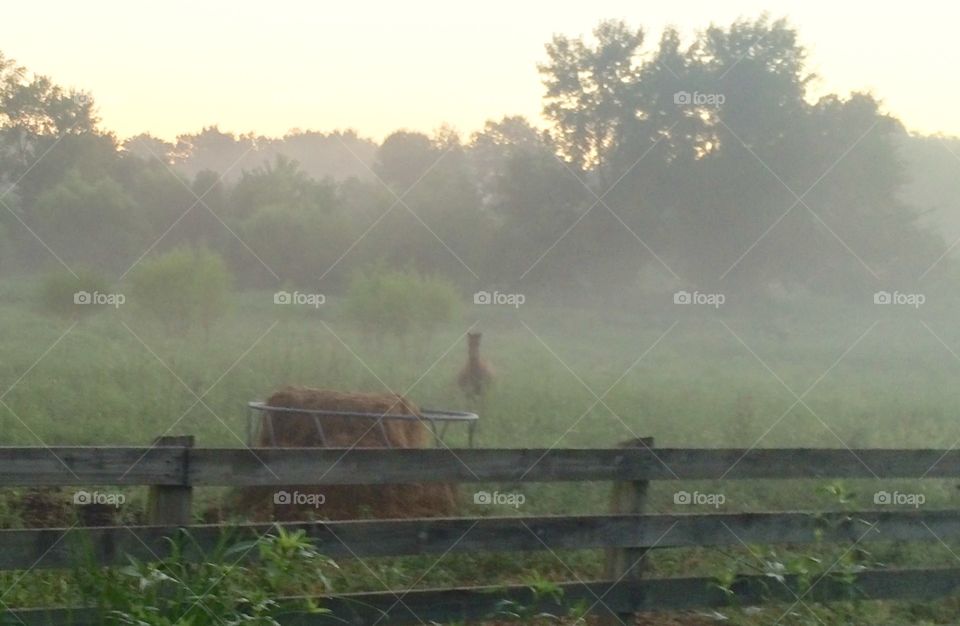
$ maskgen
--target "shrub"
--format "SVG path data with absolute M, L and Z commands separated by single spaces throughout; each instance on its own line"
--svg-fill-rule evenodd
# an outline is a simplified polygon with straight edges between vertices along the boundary
M 117 295 L 108 293 L 110 289 L 108 281 L 95 273 L 87 271 L 78 272 L 76 276 L 64 270 L 46 276 L 42 281 L 39 294 L 39 303 L 42 310 L 55 315 L 74 319 L 91 314 L 107 306 L 106 299 L 97 298 L 97 294 L 113 296 L 111 302 L 115 301 Z
M 337 567 L 334 562 L 318 553 L 303 531 L 287 532 L 280 528 L 257 541 L 239 542 L 221 541 L 211 549 L 203 550 L 187 532 L 169 540 L 169 556 L 144 562 L 128 556 L 130 564 L 120 569 L 96 567 L 91 560 L 90 566 L 78 568 L 75 575 L 85 598 L 92 601 L 99 615 L 99 623 L 111 626 L 223 626 L 229 624 L 276 626 L 288 622 L 291 613 L 311 614 L 330 613 L 310 597 L 330 590 L 329 572 Z M 255 549 L 259 564 L 249 565 L 240 561 Z M 202 561 L 189 558 L 190 553 L 203 555 Z M 299 597 L 278 599 L 290 595 Z
M 352 237 L 343 217 L 323 206 L 304 208 L 292 208 L 288 206 L 269 205 L 258 210 L 240 223 L 240 233 L 243 240 L 253 242 L 262 262 L 253 261 L 249 251 L 241 247 L 234 247 L 237 256 L 230 256 L 232 267 L 249 268 L 241 274 L 245 283 L 275 286 L 274 277 L 264 270 L 263 264 L 295 284 L 308 284 L 315 279 L 318 273 L 332 266 L 341 252 L 341 242 Z
M 210 325 L 226 311 L 231 285 L 231 278 L 223 260 L 216 254 L 204 249 L 178 248 L 160 256 L 143 262 L 132 276 L 132 300 L 169 329 L 184 332 L 198 323 L 208 330 Z
M 351 282 L 346 296 L 345 311 L 367 331 L 377 333 L 406 334 L 415 330 L 428 331 L 455 318 L 459 308 L 459 298 L 457 290 L 448 282 L 441 278 L 421 275 L 412 271 L 379 270 L 357 273 Z

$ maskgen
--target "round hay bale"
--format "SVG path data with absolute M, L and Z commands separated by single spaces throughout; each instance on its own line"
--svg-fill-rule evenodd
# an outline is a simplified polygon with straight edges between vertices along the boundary
M 381 429 L 376 418 L 284 412 L 267 412 L 261 419 L 257 445 L 267 447 L 388 447 L 405 448 L 426 447 L 430 440 L 430 433 L 422 421 L 395 419 L 383 419 Z M 289 386 L 278 390 L 267 399 L 266 404 L 273 407 L 368 413 L 380 416 L 395 415 L 420 415 L 419 408 L 398 394 L 351 393 L 302 387 Z M 317 424 L 322 428 L 322 436 Z
M 419 484 L 290 486 L 244 490 L 242 507 L 262 520 L 267 510 L 271 519 L 287 521 L 317 518 L 333 519 L 434 517 L 453 515 L 456 508 L 456 493 L 453 484 Z M 284 411 L 267 411 L 261 417 L 255 445 L 262 447 L 401 448 L 424 448 L 430 445 L 431 432 L 422 420 L 400 419 L 383 419 L 341 415 L 317 415 Z M 421 415 L 417 406 L 398 394 L 353 393 L 294 386 L 287 386 L 273 393 L 266 401 L 267 406 L 298 409 L 370 413 L 378 416 L 399 415 Z M 313 495 L 309 502 L 276 502 L 275 494 L 280 493 Z M 322 495 L 323 503 L 317 503 L 317 497 Z

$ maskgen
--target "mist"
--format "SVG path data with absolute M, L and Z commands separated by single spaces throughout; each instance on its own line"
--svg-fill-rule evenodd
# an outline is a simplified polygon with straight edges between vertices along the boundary
M 226 130 L 221 119 L 165 140 L 153 128 L 122 138 L 101 118 L 96 94 L 40 74 L 0 51 L 0 367 L 0 442 L 13 455 L 0 468 L 19 478 L 23 451 L 125 446 L 147 458 L 163 436 L 192 435 L 189 447 L 267 454 L 261 448 L 435 447 L 455 455 L 530 448 L 531 468 L 554 450 L 632 447 L 735 451 L 742 456 L 724 472 L 682 490 L 643 479 L 643 511 L 631 500 L 629 515 L 717 514 L 764 511 L 869 515 L 859 508 L 899 504 L 954 519 L 956 478 L 936 468 L 960 440 L 955 378 L 960 374 L 960 265 L 960 136 L 912 132 L 879 92 L 826 93 L 808 61 L 810 41 L 790 20 L 763 14 L 689 31 L 645 28 L 640 20 L 609 19 L 542 41 L 539 117 L 504 112 L 463 133 L 438 118 L 432 131 L 399 128 L 379 139 L 361 127 L 331 128 L 319 114 L 314 125 L 275 136 Z M 200 478 L 184 517 L 157 515 L 157 485 L 125 482 L 125 473 L 105 498 L 105 519 L 95 519 L 67 486 L 18 487 L 8 480 L 0 494 L 0 523 L 6 529 L 291 522 L 424 517 L 624 514 L 595 483 L 532 486 L 522 474 L 462 497 L 452 486 L 448 503 L 413 514 L 415 494 L 387 513 L 375 507 L 397 496 L 337 484 L 323 492 L 275 491 L 266 506 L 238 488 Z M 293 568 L 272 580 L 247 572 L 235 584 L 291 596 L 420 585 L 523 583 L 539 603 L 537 580 L 597 578 L 609 570 L 600 547 L 641 548 L 596 542 L 558 558 L 455 557 L 434 571 L 419 552 L 370 552 L 384 561 L 371 569 L 334 544 L 348 564 L 336 574 L 308 535 L 296 556 L 284 553 L 282 533 L 258 558 Z M 761 541 L 764 557 L 742 540 L 730 548 L 771 580 L 819 580 L 841 561 L 851 581 L 864 569 L 934 564 L 954 567 L 955 524 L 922 548 L 883 544 L 875 553 Z M 956 601 L 938 599 L 925 610 L 900 599 L 777 610 L 689 598 L 685 608 L 653 611 L 650 623 L 949 623 Z M 832 480 L 814 468 L 804 480 L 723 482 L 741 460 L 770 449 L 849 453 L 870 471 Z M 448 425 L 405 434 L 407 445 L 371 443 L 368 433 L 332 444 L 316 414 L 370 418 L 357 405 L 394 420 L 454 415 Z M 732 598 L 741 562 L 692 541 L 666 545 L 681 558 L 654 557 L 657 574 L 705 576 Z M 887 449 L 942 454 L 922 476 L 898 474 L 860 458 Z M 313 415 L 289 442 L 261 412 L 272 409 Z M 36 594 L 20 593 L 13 607 L 46 606 L 58 598 L 41 571 Z M 112 582 L 79 577 L 67 595 L 87 604 Z M 176 619 L 165 590 L 143 614 Z M 300 497 L 308 513 L 283 517 L 280 507 Z M 272 406 L 282 392 L 315 404 Z M 548 619 L 511 605 L 510 619 Z M 248 592 L 226 590 L 222 602 L 233 607 Z M 357 499 L 347 513 L 333 513 L 338 497 Z M 143 588 L 162 584 L 140 570 Z M 87 485 L 76 474 L 62 485 Z M 588 623 L 562 615 L 554 623 Z

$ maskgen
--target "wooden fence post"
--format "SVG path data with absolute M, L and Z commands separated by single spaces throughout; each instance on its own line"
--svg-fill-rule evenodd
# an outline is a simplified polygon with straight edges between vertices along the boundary
M 172 447 L 184 448 L 184 453 L 181 471 L 182 485 L 158 485 L 150 487 L 148 502 L 148 519 L 150 524 L 168 526 L 186 526 L 192 522 L 192 502 L 193 488 L 188 484 L 190 455 L 188 450 L 194 446 L 194 436 L 161 436 L 155 442 L 155 447 L 160 448 Z
M 644 558 L 648 550 L 643 548 L 616 548 L 607 551 L 606 573 L 609 580 L 625 583 L 641 581 L 647 565 Z M 613 484 L 611 503 L 611 513 L 623 515 L 639 515 L 645 512 L 649 481 L 645 480 L 619 481 Z M 634 622 L 633 612 L 613 614 L 605 608 L 605 614 L 601 613 L 600 623 L 605 626 L 629 624 Z M 646 438 L 632 439 L 620 444 L 620 448 L 639 448 L 644 449 L 653 448 L 654 440 L 651 436 Z

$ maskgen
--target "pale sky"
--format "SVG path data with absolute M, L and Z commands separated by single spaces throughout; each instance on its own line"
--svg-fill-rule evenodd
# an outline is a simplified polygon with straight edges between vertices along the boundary
M 145 131 L 167 139 L 217 123 L 222 130 L 280 135 L 293 128 L 321 130 L 352 128 L 376 140 L 399 128 L 432 131 L 445 122 L 465 134 L 504 114 L 524 114 L 539 123 L 542 89 L 535 64 L 545 59 L 543 46 L 554 33 L 587 34 L 600 19 L 621 18 L 648 30 L 648 47 L 655 44 L 664 25 L 674 24 L 688 35 L 712 22 L 727 24 L 739 16 L 754 17 L 766 10 L 774 17 L 789 17 L 809 52 L 809 69 L 821 77 L 816 91 L 870 90 L 913 131 L 960 134 L 959 47 L 954 44 L 960 4 L 928 1 L 897 3 L 820 1 L 686 0 L 591 0 L 587 2 L 487 1 L 460 4 L 448 1 L 369 2 L 360 0 L 340 3 L 275 0 L 268 2 L 86 2 L 47 0 L 7 4 L 0 25 L 0 51 L 31 70 L 51 76 L 57 83 L 92 91 L 104 124 L 122 138 Z

